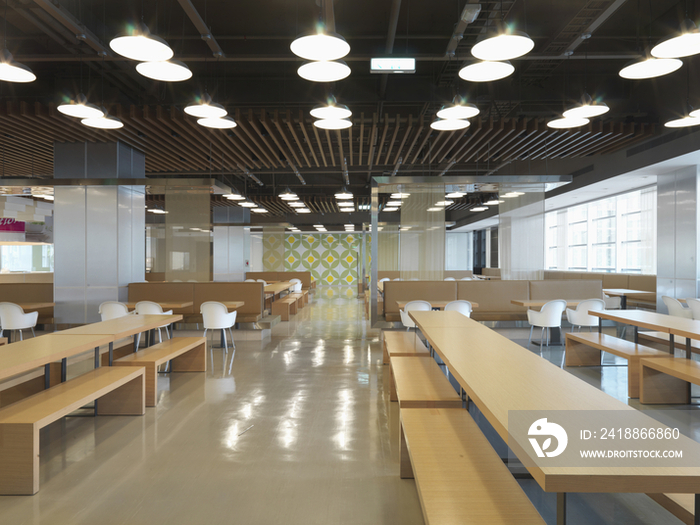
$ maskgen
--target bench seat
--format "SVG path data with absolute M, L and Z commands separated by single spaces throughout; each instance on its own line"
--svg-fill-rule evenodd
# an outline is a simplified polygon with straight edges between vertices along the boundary
M 644 340 L 646 344 L 658 349 L 666 351 L 667 355 L 670 355 L 669 349 L 670 347 L 670 334 L 662 332 L 639 332 L 638 335 L 640 340 Z M 674 339 L 674 345 L 676 349 L 686 350 L 686 338 L 676 336 Z M 696 340 L 691 340 L 691 352 L 696 353 L 700 353 L 700 341 Z
M 273 302 L 272 301 L 271 312 L 272 316 L 279 315 L 282 321 L 289 321 L 291 315 L 296 315 L 297 311 L 297 298 L 288 296 Z
M 430 355 L 428 348 L 425 345 L 417 336 L 415 332 L 383 331 L 384 338 L 383 347 L 383 364 L 390 364 L 390 357 L 407 357 L 416 356 L 429 357 Z
M 645 404 L 690 404 L 690 384 L 700 384 L 700 363 L 689 359 L 671 356 L 661 358 L 647 359 L 641 359 L 640 403 Z
M 399 401 L 399 408 L 462 408 L 462 400 L 450 383 L 435 361 L 430 357 L 392 357 L 390 365 L 391 377 L 391 401 Z
M 601 366 L 602 351 L 624 358 L 628 360 L 628 398 L 639 398 L 640 364 L 640 358 L 663 358 L 668 357 L 668 353 L 606 334 L 595 332 L 580 332 L 576 333 L 566 333 L 565 366 Z
M 31 495 L 39 491 L 39 429 L 98 399 L 96 415 L 143 415 L 145 411 L 145 377 L 143 368 L 102 367 L 50 388 L 0 410 L 0 495 Z
M 162 342 L 140 351 L 129 354 L 115 361 L 114 366 L 133 366 L 146 367 L 146 406 L 153 407 L 157 405 L 157 370 L 159 366 L 171 360 L 171 372 L 206 372 L 206 339 L 202 337 L 178 337 Z
M 543 525 L 544 521 L 467 411 L 459 409 L 401 409 L 401 444 L 400 461 L 402 478 L 414 478 L 426 524 L 495 525 L 513 524 L 524 525 L 536 524 Z

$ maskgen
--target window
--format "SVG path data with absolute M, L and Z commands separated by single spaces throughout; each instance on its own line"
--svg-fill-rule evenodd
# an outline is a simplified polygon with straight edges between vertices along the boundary
M 472 232 L 446 232 L 445 237 L 445 270 L 472 270 L 472 245 L 473 243 Z
M 656 187 L 651 187 L 565 209 L 547 213 L 545 217 L 546 243 L 546 265 L 548 269 L 606 272 L 656 273 Z
M 54 258 L 53 245 L 4 245 L 0 247 L 0 265 L 3 272 L 52 272 L 54 265 Z

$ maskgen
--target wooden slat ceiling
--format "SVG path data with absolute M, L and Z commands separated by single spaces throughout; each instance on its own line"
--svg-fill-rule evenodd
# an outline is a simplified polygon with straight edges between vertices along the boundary
M 436 132 L 429 127 L 429 121 L 409 115 L 355 115 L 353 127 L 348 130 L 330 132 L 317 129 L 304 111 L 236 110 L 233 116 L 239 126 L 231 130 L 210 130 L 202 127 L 175 106 L 114 106 L 109 111 L 124 122 L 123 129 L 108 131 L 93 130 L 41 103 L 7 102 L 0 106 L 2 176 L 51 176 L 53 167 L 53 142 L 97 141 L 102 142 L 120 140 L 145 153 L 147 173 L 152 176 L 205 174 L 226 169 L 241 175 L 246 170 L 256 173 L 292 173 L 295 167 L 304 175 L 304 169 L 340 173 L 345 158 L 352 177 L 358 169 L 369 169 L 376 175 L 392 170 L 401 158 L 399 173 L 410 168 L 440 170 L 450 164 L 454 173 L 462 165 L 497 163 L 519 159 L 572 158 L 611 153 L 648 137 L 656 131 L 653 125 L 596 121 L 576 130 L 560 131 L 549 129 L 543 119 L 473 119 L 470 129 L 452 132 Z

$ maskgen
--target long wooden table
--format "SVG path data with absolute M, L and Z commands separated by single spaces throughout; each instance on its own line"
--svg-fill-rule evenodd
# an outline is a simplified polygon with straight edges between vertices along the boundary
M 675 348 L 674 336 L 686 337 L 686 358 L 691 359 L 691 344 L 690 340 L 695 339 L 700 340 L 700 321 L 674 316 L 640 310 L 606 310 L 602 311 L 589 311 L 590 315 L 599 317 L 599 331 L 602 330 L 602 320 L 605 319 L 633 326 L 634 330 L 634 341 L 638 344 L 638 328 L 646 328 L 655 331 L 669 334 L 669 352 L 673 355 Z
M 430 312 L 410 311 L 410 315 L 452 374 L 504 441 L 508 442 L 509 411 L 524 410 L 611 410 L 635 412 L 634 416 L 644 418 L 649 429 L 661 426 L 657 421 L 619 401 L 479 323 L 456 312 Z M 651 493 L 676 493 L 695 494 L 696 510 L 700 501 L 697 495 L 700 491 L 700 468 L 694 467 L 635 468 L 627 467 L 561 467 L 551 468 L 527 465 L 527 469 L 544 491 L 558 493 L 558 523 L 565 523 L 566 492 Z
M 511 300 L 511 304 L 528 308 L 539 308 L 543 307 L 547 303 L 552 301 L 550 300 L 517 300 L 513 299 L 515 300 Z M 579 303 L 584 301 L 584 299 L 578 299 L 576 300 L 566 300 L 567 307 L 577 307 Z
M 616 296 L 621 298 L 621 305 L 620 305 L 623 310 L 627 308 L 627 296 L 644 294 L 648 294 L 653 292 L 639 290 L 616 288 L 607 288 L 602 291 L 607 295 L 612 296 Z
M 242 301 L 221 301 L 222 304 L 224 304 L 229 312 L 236 310 L 244 306 L 246 302 Z
M 162 309 L 166 311 L 169 310 L 185 308 L 193 306 L 193 301 L 152 301 L 161 306 Z M 137 302 L 127 302 L 126 305 L 128 309 L 132 310 L 136 308 Z
M 278 295 L 285 291 L 286 291 L 294 287 L 296 283 L 286 281 L 284 282 L 278 282 L 273 284 L 269 284 L 264 287 L 264 292 L 267 294 L 271 294 Z
M 111 341 L 109 341 L 109 365 L 111 366 L 113 362 L 113 347 L 116 340 L 128 337 L 166 325 L 181 321 L 184 317 L 178 313 L 171 315 L 128 315 L 107 321 L 99 322 L 57 332 L 55 336 L 86 335 L 106 335 L 111 337 Z
M 430 300 L 426 302 L 430 303 L 433 309 L 444 310 L 445 306 L 450 303 L 455 301 L 444 301 Z M 412 301 L 396 301 L 399 309 L 403 309 L 407 303 Z M 475 302 L 469 301 L 473 308 L 478 308 L 479 304 Z
M 30 312 L 35 311 L 40 309 L 54 307 L 56 303 L 50 302 L 40 302 L 42 303 L 36 302 L 38 303 L 14 303 L 19 306 L 26 312 Z

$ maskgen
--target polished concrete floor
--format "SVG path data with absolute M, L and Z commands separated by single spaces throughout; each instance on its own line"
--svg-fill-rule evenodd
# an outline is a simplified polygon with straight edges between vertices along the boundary
M 176 374 L 159 378 L 159 404 L 143 417 L 71 417 L 55 423 L 41 432 L 41 488 L 37 496 L 0 498 L 0 524 L 96 525 L 187 524 L 419 525 L 423 520 L 414 482 L 398 478 L 398 409 L 388 401 L 388 378 L 382 363 L 379 331 L 370 329 L 363 317 L 363 304 L 349 288 L 319 288 L 309 305 L 289 323 L 279 323 L 267 341 L 238 341 L 234 362 L 219 347 L 211 350 L 208 373 Z M 680 523 L 644 495 L 570 495 L 568 520 L 571 525 L 620 523 L 667 524 Z M 626 373 L 623 367 L 571 371 L 626 403 Z M 554 523 L 555 496 L 544 493 L 531 479 L 520 482 L 549 524 Z M 505 335 L 526 346 L 527 329 L 498 329 Z M 474 415 L 499 450 L 503 446 L 476 410 Z M 561 347 L 544 350 L 543 357 L 561 363 Z M 696 431 L 691 420 L 681 415 L 690 431 Z

